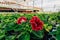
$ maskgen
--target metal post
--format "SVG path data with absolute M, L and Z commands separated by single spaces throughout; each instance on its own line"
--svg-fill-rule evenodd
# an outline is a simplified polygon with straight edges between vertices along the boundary
M 55 11 L 56 5 L 54 5 L 54 13 Z
M 42 12 L 44 12 L 43 9 L 43 0 L 41 0 L 41 4 Z
M 34 0 L 33 1 L 33 12 L 34 10 Z
M 43 13 L 43 0 L 41 0 L 41 5 L 42 11 Z

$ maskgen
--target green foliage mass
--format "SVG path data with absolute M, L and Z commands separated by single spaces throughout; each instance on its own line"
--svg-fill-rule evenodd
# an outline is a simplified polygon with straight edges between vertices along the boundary
M 10 13 L 6 14 L 0 13 L 0 40 L 18 40 L 16 39 L 21 40 L 30 40 L 30 37 L 35 38 L 43 38 L 44 34 L 44 30 L 45 30 L 50 33 L 54 35 L 56 35 L 56 39 L 59 40 L 60 40 L 59 36 L 60 38 L 60 13 L 58 13 L 46 14 L 42 13 L 44 14 L 18 14 L 20 13 L 11 14 L 13 13 L 9 14 Z M 37 31 L 39 32 L 33 31 L 31 28 L 31 24 L 30 26 L 29 20 L 34 16 L 38 16 L 44 23 L 44 29 L 41 31 Z M 22 16 L 25 16 L 27 18 L 28 22 L 24 23 L 23 23 L 20 25 L 16 24 L 18 18 Z M 52 30 L 54 24 L 56 27 L 57 28 L 56 31 L 52 32 L 49 31 Z M 34 35 L 29 35 L 32 33 Z M 56 26 L 56 25 L 57 25 L 58 26 Z

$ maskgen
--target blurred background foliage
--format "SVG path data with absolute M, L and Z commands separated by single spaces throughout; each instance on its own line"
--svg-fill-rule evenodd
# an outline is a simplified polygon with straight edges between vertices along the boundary
M 56 40 L 60 40 L 60 12 L 57 13 L 47 14 L 42 13 L 44 14 L 37 13 L 39 14 L 24 14 L 20 13 L 22 14 L 16 13 L 15 14 L 9 13 L 4 14 L 6 13 L 0 13 L 0 40 L 40 40 L 38 39 L 43 40 L 44 40 L 45 37 L 43 36 L 46 36 L 51 40 L 53 38 Z M 41 31 L 36 32 L 36 31 L 31 30 L 31 27 L 29 21 L 33 16 L 38 16 L 44 23 L 44 29 Z M 28 22 L 24 23 L 23 23 L 20 25 L 16 24 L 17 19 L 22 16 L 25 16 L 28 20 Z M 52 38 L 48 37 L 47 35 L 48 35 L 52 35 L 52 37 L 50 37 Z M 46 33 L 48 34 L 46 35 Z M 46 39 L 46 40 L 47 40 L 48 39 Z M 45 32 L 45 31 L 46 31 L 46 32 Z

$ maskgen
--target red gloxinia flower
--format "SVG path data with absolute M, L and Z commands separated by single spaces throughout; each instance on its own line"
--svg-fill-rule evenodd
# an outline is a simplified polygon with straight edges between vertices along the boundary
M 32 28 L 32 30 L 38 31 L 43 29 L 43 23 L 44 25 L 43 21 L 40 20 L 37 16 L 33 16 L 31 20 L 30 21 Z
M 24 17 L 20 17 L 19 19 L 18 17 L 17 24 L 21 24 L 22 22 L 26 22 L 28 20 Z

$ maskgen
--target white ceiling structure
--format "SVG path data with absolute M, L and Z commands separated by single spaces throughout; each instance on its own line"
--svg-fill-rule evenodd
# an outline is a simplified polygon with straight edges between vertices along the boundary
M 4 7 L 13 8 L 23 9 L 21 8 L 26 9 L 40 9 L 40 8 L 36 6 L 36 7 L 33 8 L 33 0 L 0 0 L 0 7 Z
M 28 8 L 33 9 L 33 5 L 35 8 L 43 8 L 45 12 L 46 11 L 54 11 L 52 10 L 57 11 L 55 10 L 60 8 L 60 0 L 0 0 L 0 2 L 4 2 L 6 3 L 10 2 L 14 4 L 3 4 L 0 3 L 0 7 L 3 6 L 4 7 L 17 8 Z M 34 1 L 34 6 L 33 4 Z M 17 3 L 15 4 L 13 3 Z

